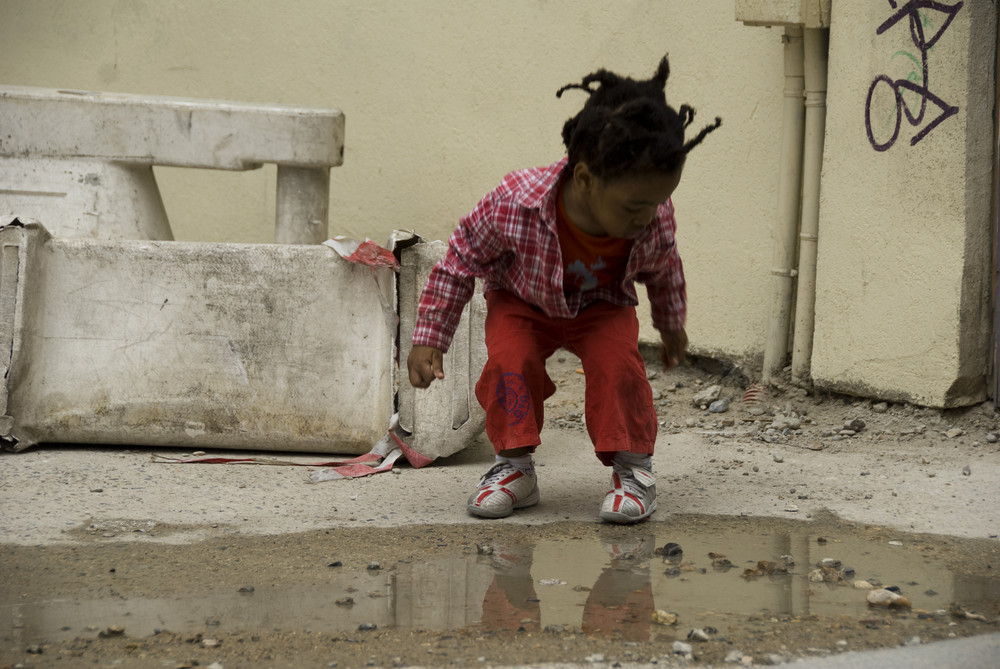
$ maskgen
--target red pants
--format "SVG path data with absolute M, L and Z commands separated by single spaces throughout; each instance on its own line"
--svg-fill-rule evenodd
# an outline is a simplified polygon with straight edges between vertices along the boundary
M 541 442 L 540 435 L 544 423 L 544 400 L 555 392 L 555 386 L 545 370 L 545 361 L 560 347 L 581 358 L 586 380 L 585 403 L 586 425 L 598 457 L 605 465 L 610 465 L 615 451 L 652 455 L 657 431 L 657 419 L 642 357 L 638 349 L 638 322 L 634 308 L 599 302 L 587 307 L 575 319 L 549 318 L 524 301 L 505 291 L 493 290 L 486 295 L 487 309 L 485 336 L 488 358 L 476 387 L 476 396 L 486 413 L 486 433 L 497 452 L 527 446 L 533 452 Z

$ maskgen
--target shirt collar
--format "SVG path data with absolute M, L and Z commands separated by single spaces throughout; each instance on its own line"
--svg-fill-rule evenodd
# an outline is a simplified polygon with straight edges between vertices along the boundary
M 519 204 L 525 207 L 535 209 L 548 209 L 555 206 L 554 200 L 558 192 L 557 186 L 569 159 L 564 157 L 558 161 L 546 167 L 540 169 L 537 175 L 525 188 L 516 193 L 515 198 Z

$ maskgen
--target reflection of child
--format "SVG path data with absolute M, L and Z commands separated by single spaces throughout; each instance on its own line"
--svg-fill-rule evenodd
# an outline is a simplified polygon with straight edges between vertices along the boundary
M 410 384 L 422 389 L 443 376 L 442 354 L 449 348 L 462 310 L 474 291 L 475 277 L 485 278 L 487 309 L 485 334 L 488 358 L 475 392 L 486 413 L 486 431 L 497 453 L 496 462 L 482 478 L 466 506 L 473 515 L 499 518 L 540 501 L 532 454 L 540 443 L 544 400 L 556 391 L 544 363 L 560 347 L 580 357 L 586 377 L 586 424 L 599 460 L 612 468 L 612 489 L 603 499 L 599 516 L 609 522 L 632 523 L 648 517 L 657 507 L 651 461 L 657 429 L 656 415 L 638 344 L 635 280 L 647 285 L 654 326 L 661 332 L 663 362 L 669 366 L 679 363 L 686 347 L 684 277 L 674 239 L 675 223 L 670 196 L 678 185 L 687 153 L 722 122 L 718 119 L 685 144 L 684 131 L 694 118 L 694 109 L 684 104 L 677 111 L 667 105 L 664 90 L 670 67 L 664 57 L 652 79 L 639 81 L 601 69 L 559 90 L 580 89 L 589 96 L 582 110 L 564 124 L 562 135 L 569 155 L 549 166 L 511 173 L 465 217 L 451 237 L 446 257 L 434 267 L 421 297 L 408 365 Z

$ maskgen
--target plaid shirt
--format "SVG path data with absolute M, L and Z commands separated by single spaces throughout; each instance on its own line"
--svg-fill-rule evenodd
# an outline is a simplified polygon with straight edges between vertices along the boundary
M 651 304 L 653 325 L 662 332 L 683 329 L 686 313 L 686 293 L 683 269 L 674 239 L 676 224 L 670 199 L 658 207 L 655 221 L 634 242 L 622 280 L 587 291 L 564 293 L 564 271 L 556 224 L 556 199 L 567 158 L 546 167 L 532 168 L 510 173 L 466 215 L 450 238 L 446 256 L 433 268 L 420 299 L 412 343 L 448 351 L 464 307 L 474 294 L 476 277 L 485 279 L 484 291 L 504 289 L 533 305 L 551 318 L 573 318 L 590 303 L 601 300 L 624 306 L 638 305 L 635 280 L 645 284 Z

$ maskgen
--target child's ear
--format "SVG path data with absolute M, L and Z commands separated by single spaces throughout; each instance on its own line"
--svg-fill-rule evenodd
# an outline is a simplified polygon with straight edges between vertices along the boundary
M 573 180 L 581 192 L 588 192 L 593 185 L 596 178 L 585 163 L 579 162 L 574 166 L 573 175 Z

